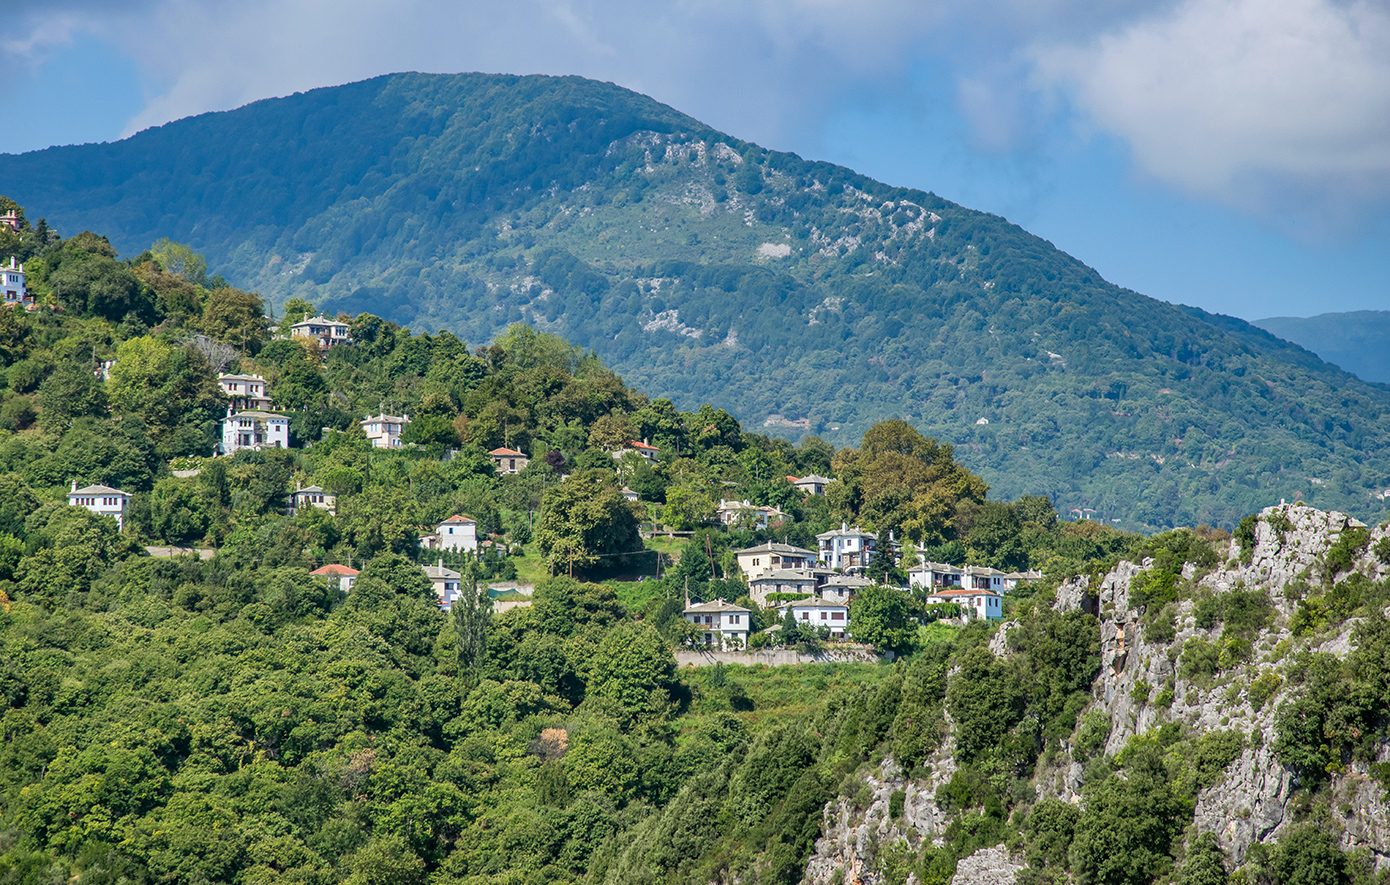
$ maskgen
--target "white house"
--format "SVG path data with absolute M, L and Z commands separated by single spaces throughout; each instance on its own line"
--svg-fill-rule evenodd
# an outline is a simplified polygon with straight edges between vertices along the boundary
M 826 486 L 833 480 L 813 473 L 807 476 L 792 480 L 792 484 L 799 490 L 811 495 L 824 495 Z
M 784 602 L 777 607 L 780 618 L 785 618 L 789 611 L 799 625 L 819 628 L 824 627 L 829 629 L 832 638 L 844 638 L 849 624 L 849 605 L 841 603 L 832 602 L 816 597 L 804 600 Z
M 34 297 L 28 292 L 25 282 L 25 272 L 24 265 L 17 263 L 15 257 L 11 256 L 8 266 L 0 265 L 0 287 L 3 287 L 5 298 L 4 302 L 7 307 L 21 306 L 26 307 L 32 306 L 35 302 Z
M 962 568 L 962 579 L 961 586 L 966 589 L 979 590 L 986 590 L 1001 594 L 1007 588 L 1005 572 L 989 567 L 968 565 Z
M 289 417 L 260 410 L 249 410 L 234 412 L 230 408 L 227 417 L 223 419 L 221 450 L 224 455 L 232 455 L 243 449 L 259 450 L 275 448 L 289 448 Z
M 118 527 L 123 530 L 123 516 L 130 499 L 130 495 L 121 490 L 102 485 L 92 485 L 79 489 L 75 481 L 73 481 L 68 500 L 69 505 L 84 508 L 97 515 L 111 516 L 116 520 Z
M 478 550 L 477 522 L 469 516 L 455 515 L 441 522 L 434 533 L 421 535 L 420 546 L 427 549 L 460 551 L 461 550 L 470 552 Z
M 700 642 L 706 646 L 722 648 L 746 648 L 749 626 L 749 610 L 722 600 L 716 601 L 685 606 L 684 615 L 687 620 L 703 630 Z
M 816 563 L 816 554 L 812 551 L 786 544 L 769 542 L 737 551 L 735 555 L 740 570 L 746 578 L 750 578 L 768 571 L 780 569 L 804 569 L 813 567 Z
M 290 327 L 290 337 L 306 337 L 315 340 L 320 348 L 326 350 L 337 344 L 351 342 L 349 323 L 328 319 L 321 315 L 316 317 L 304 319 Z
M 230 406 L 235 410 L 258 410 L 267 411 L 271 409 L 272 403 L 265 379 L 258 375 L 245 375 L 218 373 L 218 384 L 228 398 Z
M 499 474 L 517 474 L 527 468 L 530 459 L 522 452 L 503 447 L 492 450 L 489 455 L 496 469 Z
M 1015 589 L 1021 583 L 1032 583 L 1041 580 L 1044 576 L 1042 572 L 1037 570 L 1029 570 L 1022 572 L 1012 572 L 1004 574 L 1003 579 L 1004 587 L 1009 590 Z
M 926 562 L 908 569 L 909 587 L 927 590 L 962 586 L 962 569 L 948 564 L 931 562 Z
M 820 561 L 831 568 L 846 570 L 862 570 L 869 565 L 874 554 L 877 541 L 877 534 L 863 530 L 857 527 L 851 528 L 843 523 L 841 529 L 823 533 L 817 535 Z
M 430 580 L 440 608 L 449 611 L 453 601 L 458 597 L 461 585 L 461 577 L 460 573 L 444 567 L 441 560 L 434 566 L 422 566 L 422 570 Z
M 331 515 L 336 515 L 336 495 L 327 492 L 321 487 L 314 485 L 307 487 L 301 487 L 297 482 L 296 491 L 291 494 L 287 508 L 287 515 L 293 517 L 300 511 L 310 507 L 315 507 L 328 511 Z
M 748 500 L 742 501 L 721 501 L 717 509 L 717 516 L 722 525 L 728 526 L 746 524 L 758 529 L 766 529 L 770 523 L 779 522 L 785 519 L 785 513 L 774 507 L 753 505 Z
M 349 591 L 360 573 L 358 570 L 339 564 L 328 564 L 309 573 L 314 576 L 324 578 L 332 585 L 336 586 L 338 590 L 345 592 Z
M 374 447 L 388 449 L 401 447 L 401 434 L 405 425 L 410 424 L 409 415 L 395 416 L 382 413 L 362 419 L 360 423 L 365 434 Z
M 616 460 L 620 460 L 630 451 L 634 451 L 641 455 L 648 463 L 655 463 L 659 455 L 659 448 L 651 445 L 645 441 L 628 440 L 609 454 Z
M 1002 595 L 995 591 L 965 588 L 940 589 L 928 597 L 926 601 L 930 604 L 953 602 L 961 605 L 966 617 L 998 620 L 1002 619 Z

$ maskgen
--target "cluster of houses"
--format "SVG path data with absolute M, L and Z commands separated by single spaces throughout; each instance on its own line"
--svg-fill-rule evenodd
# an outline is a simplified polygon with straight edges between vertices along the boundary
M 846 638 L 850 621 L 850 605 L 857 592 L 874 583 L 863 574 L 878 551 L 878 534 L 844 524 L 838 529 L 817 535 L 817 552 L 774 541 L 737 551 L 735 556 L 750 599 L 762 609 L 774 608 L 782 620 L 789 614 L 799 624 L 826 629 L 833 640 Z M 928 561 L 908 570 L 909 587 L 924 590 L 928 604 L 955 603 L 961 607 L 963 617 L 994 620 L 1003 619 L 1003 594 L 1020 583 L 1040 580 L 1041 572 L 1005 572 L 987 567 L 950 565 Z M 684 618 L 701 630 L 696 640 L 707 647 L 740 648 L 747 646 L 750 610 L 722 600 L 686 605 Z

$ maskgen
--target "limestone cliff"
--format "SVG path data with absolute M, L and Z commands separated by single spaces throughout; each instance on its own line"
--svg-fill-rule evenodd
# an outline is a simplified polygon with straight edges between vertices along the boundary
M 1147 586 L 1156 563 L 1121 561 L 1102 576 L 1078 576 L 1058 586 L 1053 605 L 1060 611 L 1081 609 L 1097 616 L 1101 632 L 1101 668 L 1081 721 L 1102 716 L 1110 723 L 1103 753 L 1118 754 L 1132 738 L 1169 723 L 1180 723 L 1186 733 L 1240 732 L 1244 747 L 1216 781 L 1197 794 L 1190 834 L 1212 832 L 1232 865 L 1243 864 L 1252 844 L 1274 842 L 1290 824 L 1297 777 L 1279 762 L 1273 749 L 1276 711 L 1290 693 L 1289 672 L 1300 649 L 1345 656 L 1352 650 L 1355 619 L 1333 626 L 1295 631 L 1301 601 L 1336 586 L 1355 572 L 1374 582 L 1390 577 L 1390 568 L 1375 551 L 1378 542 L 1390 535 L 1390 525 L 1369 529 L 1343 514 L 1283 504 L 1263 510 L 1243 543 L 1233 538 L 1212 566 L 1183 565 L 1177 599 L 1145 606 L 1131 600 L 1133 588 Z M 824 832 L 803 880 L 810 885 L 859 882 L 869 885 L 887 881 L 882 858 L 886 846 L 940 842 L 950 817 L 938 808 L 933 794 L 955 771 L 949 738 L 918 780 L 908 779 L 890 758 L 868 777 L 858 805 L 850 799 L 835 800 L 825 809 Z M 1367 852 L 1377 871 L 1390 869 L 1390 802 L 1364 763 L 1354 763 L 1333 774 L 1330 789 L 1344 850 Z M 1272 607 L 1258 631 L 1246 643 L 1234 642 L 1199 608 L 1234 592 L 1264 591 Z M 1086 758 L 1074 733 L 1049 764 L 1039 764 L 1034 786 L 1038 798 L 1054 797 L 1080 805 Z M 1001 847 L 979 851 L 958 864 L 955 883 L 1012 882 L 1024 860 Z M 1212 649 L 1222 657 L 1206 670 L 1183 660 L 1184 648 Z M 996 655 L 1008 655 L 1007 622 L 989 645 Z M 899 816 L 890 815 L 894 790 L 904 794 Z M 1390 749 L 1382 741 L 1375 759 L 1390 761 Z M 1355 543 L 1337 544 L 1349 529 Z

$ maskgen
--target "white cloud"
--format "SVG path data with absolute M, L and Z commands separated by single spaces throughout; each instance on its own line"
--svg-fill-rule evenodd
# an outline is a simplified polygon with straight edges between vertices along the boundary
M 1260 213 L 1312 211 L 1336 215 L 1376 206 L 1390 194 L 1390 13 L 1384 5 L 1357 0 L 1189 0 L 1177 8 L 1124 27 L 1081 45 L 1050 46 L 1034 52 L 1042 82 L 1064 89 L 1098 126 L 1126 139 L 1140 168 L 1192 193 Z

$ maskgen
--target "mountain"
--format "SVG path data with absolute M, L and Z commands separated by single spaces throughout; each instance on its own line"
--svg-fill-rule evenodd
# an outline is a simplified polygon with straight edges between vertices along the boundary
M 1244 321 L 1162 303 L 1108 283 L 1089 267 L 997 216 L 732 138 L 651 99 L 609 84 L 567 78 L 412 74 L 386 76 L 176 121 L 115 143 L 65 147 L 0 158 L 0 189 L 68 236 L 85 228 L 107 232 L 121 251 L 135 254 L 162 236 L 192 245 L 235 284 L 265 292 L 276 304 L 298 295 L 330 311 L 366 311 L 419 328 L 449 328 L 476 346 L 519 319 L 590 348 L 639 388 L 688 409 L 710 400 L 753 427 L 853 444 L 877 418 L 900 417 L 956 447 L 961 461 L 992 483 L 992 497 L 1050 494 L 1062 512 L 1087 510 L 1125 525 L 1225 524 L 1282 497 L 1368 516 L 1384 510 L 1376 493 L 1390 484 L 1390 388 L 1364 381 Z
M 1369 381 L 1390 384 L 1390 311 L 1365 310 L 1322 314 L 1307 318 L 1293 317 L 1273 317 L 1254 321 L 1255 325 L 1289 341 L 1295 342 L 1313 352 L 1323 359 Z

